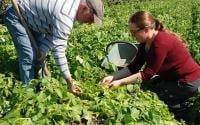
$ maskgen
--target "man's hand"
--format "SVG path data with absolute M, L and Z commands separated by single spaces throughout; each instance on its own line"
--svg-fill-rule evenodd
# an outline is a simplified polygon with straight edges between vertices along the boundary
M 72 79 L 68 80 L 67 79 L 67 84 L 71 92 L 77 95 L 80 95 L 82 92 L 81 87 L 80 89 L 77 85 L 76 87 L 76 81 Z
M 39 64 L 43 64 L 45 59 L 45 55 L 46 56 L 44 52 L 41 50 L 40 49 L 37 55 L 37 61 Z

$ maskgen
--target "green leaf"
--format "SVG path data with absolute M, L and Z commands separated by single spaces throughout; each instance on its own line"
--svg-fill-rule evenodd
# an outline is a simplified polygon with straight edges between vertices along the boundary
M 57 88 L 55 88 L 55 91 L 57 95 L 61 98 L 63 98 L 63 95 L 61 90 Z
M 6 114 L 6 116 L 4 116 L 4 119 L 19 118 L 22 116 L 20 114 L 21 110 L 20 112 L 20 107 L 15 107 L 15 108 L 11 110 L 11 111 Z

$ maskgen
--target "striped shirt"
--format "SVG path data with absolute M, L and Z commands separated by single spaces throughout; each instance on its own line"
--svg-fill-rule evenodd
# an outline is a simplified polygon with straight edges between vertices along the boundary
M 43 39 L 38 40 L 40 49 L 45 53 L 46 53 L 51 49 L 53 53 L 54 57 L 54 58 L 62 73 L 64 78 L 66 79 L 66 78 L 70 77 L 70 72 L 69 70 L 65 51 L 67 46 L 67 40 L 73 26 L 80 1 L 81 0 L 18 0 L 18 2 L 20 9 L 21 13 L 30 29 L 45 35 L 41 38 Z

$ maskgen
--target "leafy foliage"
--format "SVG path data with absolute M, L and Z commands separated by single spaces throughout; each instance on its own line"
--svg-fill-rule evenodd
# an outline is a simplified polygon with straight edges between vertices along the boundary
M 0 109 L 1 109 L 0 116 L 0 122 L 4 124 L 20 124 L 24 123 L 37 124 L 51 124 L 68 123 L 75 122 L 80 123 L 84 121 L 88 124 L 95 124 L 95 122 L 107 124 L 134 124 L 138 123 L 153 124 L 172 124 L 177 123 L 168 111 L 167 106 L 163 102 L 159 101 L 156 95 L 148 91 L 146 92 L 141 91 L 138 85 L 133 86 L 133 85 L 122 87 L 118 89 L 106 89 L 102 86 L 91 82 L 83 83 L 78 83 L 84 91 L 82 95 L 77 97 L 68 91 L 66 85 L 61 83 L 55 79 L 51 78 L 37 80 L 33 80 L 28 86 L 22 86 L 19 82 L 15 81 L 12 77 L 5 77 L 4 75 L 0 75 L 0 91 L 1 96 Z M 41 88 L 37 88 L 38 83 L 42 85 Z
M 192 11 L 192 27 L 190 31 L 188 40 L 189 42 L 189 47 L 191 51 L 191 53 L 195 60 L 200 64 L 200 6 L 199 6 L 200 4 L 199 3 L 195 3 L 198 5 L 193 6 Z
M 10 0 L 1 0 L 0 3 L 0 23 L 2 23 L 2 19 L 3 21 L 2 17 L 3 19 L 3 13 L 6 9 L 9 4 L 11 3 Z

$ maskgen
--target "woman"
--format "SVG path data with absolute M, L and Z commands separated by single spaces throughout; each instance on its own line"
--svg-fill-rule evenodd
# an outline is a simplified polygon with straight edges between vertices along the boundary
M 185 41 L 173 32 L 168 31 L 164 29 L 163 25 L 148 12 L 146 11 L 139 11 L 130 17 L 129 24 L 129 28 L 133 37 L 140 43 L 138 52 L 135 59 L 128 66 L 117 72 L 112 75 L 106 77 L 100 82 L 109 87 L 116 87 L 132 83 L 137 82 L 137 80 L 141 80 L 147 84 L 150 79 L 153 84 L 153 89 L 164 102 L 167 103 L 171 111 L 175 113 L 176 117 L 180 117 L 178 113 L 176 108 L 177 104 L 186 104 L 187 99 L 194 95 L 200 85 L 200 67 L 192 58 L 186 47 Z M 184 107 L 179 107 L 178 110 L 179 114 L 181 109 L 182 111 Z M 145 64 L 144 69 L 140 71 L 141 67 Z M 188 118 L 183 118 L 187 121 Z M 180 116 L 181 117 L 185 116 Z

